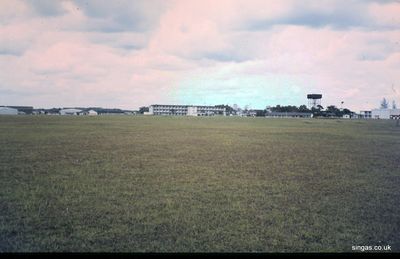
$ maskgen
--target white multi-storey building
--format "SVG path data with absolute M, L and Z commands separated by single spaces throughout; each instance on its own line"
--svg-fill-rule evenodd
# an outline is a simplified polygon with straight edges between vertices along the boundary
M 372 111 L 360 111 L 360 118 L 367 119 L 368 119 L 372 118 Z
M 205 116 L 222 115 L 226 115 L 226 113 L 225 108 L 222 108 L 214 106 L 207 106 L 185 105 L 164 105 L 154 104 L 149 107 L 149 115 L 160 115 L 195 116 Z

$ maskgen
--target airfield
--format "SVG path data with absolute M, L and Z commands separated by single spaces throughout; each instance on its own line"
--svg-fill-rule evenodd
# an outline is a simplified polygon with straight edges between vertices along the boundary
M 344 252 L 352 252 L 352 245 L 391 245 L 392 251 L 400 251 L 400 128 L 391 120 L 299 119 L 250 118 L 232 117 L 107 116 L 0 116 L 0 252 L 68 251 L 73 252 Z

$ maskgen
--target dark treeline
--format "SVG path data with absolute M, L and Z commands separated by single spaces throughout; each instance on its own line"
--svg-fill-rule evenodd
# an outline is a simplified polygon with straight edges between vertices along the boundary
M 327 106 L 325 110 L 321 105 L 319 105 L 310 109 L 305 105 L 296 106 L 292 105 L 284 106 L 279 105 L 268 107 L 263 110 L 248 110 L 246 109 L 242 110 L 239 108 L 235 110 L 227 105 L 230 109 L 227 109 L 227 114 L 237 114 L 238 112 L 242 112 L 245 114 L 250 114 L 256 116 L 264 116 L 268 113 L 276 112 L 299 113 L 312 113 L 316 117 L 341 117 L 347 114 L 352 114 L 353 112 L 346 108 L 340 109 L 333 105 Z

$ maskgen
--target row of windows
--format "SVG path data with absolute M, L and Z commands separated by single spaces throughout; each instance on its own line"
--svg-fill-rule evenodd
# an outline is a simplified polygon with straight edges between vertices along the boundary
M 187 110 L 176 110 L 178 109 L 172 110 L 164 110 L 158 109 L 160 110 L 153 110 L 153 112 L 185 112 L 186 114 Z
M 153 109 L 153 112 L 187 112 L 187 110 L 173 109 Z M 223 112 L 223 110 L 213 110 L 209 109 L 211 110 L 199 110 L 195 111 L 198 113 L 213 112 Z
M 182 109 L 187 110 L 188 108 L 189 107 L 195 107 L 199 109 L 214 110 L 222 111 L 225 109 L 221 108 L 213 107 L 203 106 L 153 106 L 153 109 Z
M 154 112 L 154 115 L 187 115 L 187 113 L 176 113 L 162 112 Z

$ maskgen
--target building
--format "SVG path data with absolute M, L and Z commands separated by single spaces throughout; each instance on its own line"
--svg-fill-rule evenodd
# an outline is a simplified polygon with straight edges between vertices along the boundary
M 360 119 L 361 118 L 360 114 L 354 113 L 356 112 L 351 112 L 350 117 L 352 119 Z
M 19 114 L 32 114 L 33 112 L 33 107 L 31 106 L 8 106 L 8 107 L 16 109 L 21 113 Z
M 371 118 L 376 119 L 396 119 L 400 117 L 400 109 L 373 109 L 371 112 Z
M 18 114 L 23 115 L 28 114 L 32 114 L 34 109 L 33 108 L 32 106 L 0 106 L 0 108 L 3 107 L 14 109 L 16 109 L 18 112 Z
M 360 111 L 360 118 L 367 119 L 371 119 L 372 117 L 372 111 Z
M 18 110 L 14 108 L 6 107 L 0 107 L 0 115 L 18 115 Z
M 60 115 L 80 115 L 83 111 L 79 109 L 70 108 L 68 109 L 63 109 L 59 111 Z
M 265 117 L 280 118 L 312 118 L 314 114 L 310 113 L 290 112 L 267 112 L 265 115 Z
M 164 115 L 187 116 L 205 116 L 222 115 L 226 115 L 226 109 L 214 106 L 206 106 L 186 105 L 164 105 L 154 104 L 150 105 L 148 115 Z
M 87 113 L 87 115 L 91 116 L 95 116 L 99 114 L 94 110 L 89 110 Z
M 45 109 L 45 114 L 48 115 L 60 115 L 60 110 L 62 109 L 56 108 L 53 108 L 49 109 Z
M 347 119 L 357 119 L 361 118 L 360 115 L 361 114 L 357 114 L 354 112 L 349 113 L 351 114 L 344 114 L 342 117 L 342 118 Z

